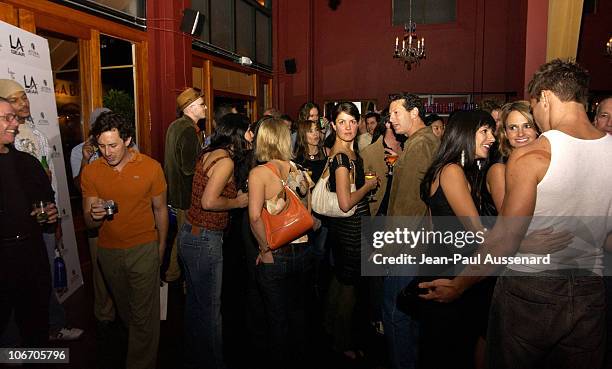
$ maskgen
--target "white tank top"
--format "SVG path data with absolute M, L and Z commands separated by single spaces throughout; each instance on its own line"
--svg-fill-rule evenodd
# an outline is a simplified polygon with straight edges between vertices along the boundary
M 547 270 L 574 269 L 581 269 L 601 275 L 603 270 L 603 246 L 608 232 L 612 231 L 612 135 L 606 135 L 600 139 L 586 140 L 576 138 L 557 130 L 551 130 L 542 134 L 550 141 L 551 153 L 550 165 L 543 179 L 537 186 L 537 196 L 534 217 L 529 227 L 529 231 L 553 226 L 553 231 L 567 230 L 574 235 L 573 241 L 567 248 L 555 253 L 551 254 L 550 264 L 543 263 L 508 265 L 510 269 L 523 272 L 539 272 Z M 517 256 L 537 256 L 539 255 L 517 253 Z

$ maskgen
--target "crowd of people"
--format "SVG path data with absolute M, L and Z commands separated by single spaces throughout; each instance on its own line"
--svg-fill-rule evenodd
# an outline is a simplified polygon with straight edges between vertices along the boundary
M 155 368 L 159 341 L 159 280 L 185 280 L 183 368 L 227 368 L 224 347 L 222 297 L 231 281 L 225 280 L 224 248 L 235 250 L 245 262 L 245 334 L 255 352 L 248 367 L 295 368 L 313 366 L 319 347 L 326 346 L 348 365 L 359 365 L 369 353 L 372 332 L 384 338 L 390 368 L 601 368 L 606 357 L 605 292 L 602 277 L 604 247 L 612 248 L 612 173 L 608 167 L 612 159 L 612 97 L 601 100 L 593 123 L 587 118 L 588 73 L 575 63 L 556 60 L 541 66 L 528 86 L 530 101 L 484 102 L 482 110 L 452 112 L 447 121 L 435 114 L 426 116 L 422 100 L 415 94 L 392 95 L 387 109 L 363 114 L 352 102 L 339 102 L 326 116 L 313 101 L 303 104 L 296 121 L 271 108 L 255 123 L 229 106 L 215 107 L 212 136 L 204 137 L 198 124 L 208 114 L 202 93 L 189 87 L 176 98 L 180 117 L 167 128 L 163 166 L 134 147 L 134 129 L 122 116 L 105 109 L 92 113 L 91 138 L 76 150 L 75 179 L 83 192 L 83 212 L 87 226 L 98 231 L 89 238 L 94 264 L 95 315 L 100 332 L 117 319 L 128 329 L 126 368 Z M 43 227 L 34 220 L 29 204 L 44 194 L 51 224 L 57 220 L 50 181 L 35 159 L 15 148 L 15 138 L 20 130 L 12 103 L 0 97 L 0 166 L 2 170 L 0 208 L 0 273 L 12 282 L 2 285 L 0 333 L 7 325 L 6 313 L 14 309 L 23 336 L 33 348 L 46 342 L 49 321 L 40 316 L 49 309 L 49 270 L 42 247 Z M 453 270 L 450 276 L 444 268 L 421 270 L 415 264 L 394 275 L 363 277 L 364 250 L 371 250 L 361 228 L 372 217 L 401 217 L 415 229 L 426 223 L 434 229 L 450 228 L 486 233 L 484 245 L 459 248 L 461 255 L 551 255 L 552 263 L 539 269 L 517 264 L 502 270 L 475 271 L 469 266 Z M 285 217 L 291 207 L 303 207 L 312 218 L 312 226 L 281 245 L 271 243 L 269 217 Z M 592 229 L 592 240 L 580 240 L 571 222 L 562 220 L 550 227 L 528 225 L 532 216 L 597 216 L 606 220 Z M 416 303 L 406 306 L 399 301 L 411 288 L 419 292 Z M 177 237 L 168 237 L 169 216 L 177 221 Z M 162 255 L 171 255 L 166 273 L 159 275 Z M 390 257 L 402 251 L 389 246 L 384 252 Z M 493 217 L 513 219 L 507 222 L 489 221 Z M 23 276 L 25 270 L 36 270 L 38 274 Z

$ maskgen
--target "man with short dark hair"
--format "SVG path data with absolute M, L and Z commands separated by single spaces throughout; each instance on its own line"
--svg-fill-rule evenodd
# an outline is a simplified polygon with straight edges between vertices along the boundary
M 189 209 L 191 202 L 192 183 L 197 159 L 201 151 L 201 146 L 197 136 L 198 132 L 197 121 L 205 118 L 207 109 L 200 91 L 193 88 L 187 88 L 177 97 L 176 101 L 178 110 L 182 112 L 182 116 L 170 124 L 166 134 L 164 164 L 164 170 L 168 186 L 168 203 L 176 213 L 177 225 L 177 231 L 180 232 L 185 221 L 185 211 Z M 170 261 L 165 277 L 166 281 L 170 282 L 179 279 L 181 272 L 177 257 L 179 238 L 177 234 L 172 245 Z
M 387 213 L 388 216 L 411 216 L 415 223 L 407 226 L 418 229 L 421 219 L 426 215 L 427 206 L 420 198 L 420 185 L 424 175 L 431 164 L 441 142 L 434 134 L 431 127 L 427 127 L 424 123 L 425 112 L 422 101 L 419 96 L 412 94 L 400 94 L 392 97 L 389 109 L 391 123 L 396 133 L 407 136 L 403 151 L 395 164 Z M 397 369 L 415 368 L 418 342 L 418 326 L 416 321 L 411 317 L 397 309 L 396 304 L 397 296 L 402 289 L 409 284 L 413 277 L 408 275 L 401 276 L 389 276 L 384 278 L 383 320 L 385 333 L 387 337 L 391 354 L 392 368 Z M 395 255 L 401 251 L 393 248 L 386 248 L 388 252 Z
M 601 368 L 605 345 L 605 298 L 603 280 L 603 246 L 606 241 L 611 245 L 612 219 L 612 175 L 608 164 L 612 161 L 612 137 L 594 128 L 585 111 L 589 81 L 588 72 L 575 63 L 557 59 L 541 66 L 528 85 L 531 106 L 535 120 L 542 132 L 538 139 L 526 146 L 513 150 L 506 167 L 506 194 L 502 211 L 495 226 L 487 235 L 476 256 L 484 260 L 489 255 L 500 257 L 533 255 L 520 252 L 519 247 L 527 232 L 548 227 L 557 232 L 567 232 L 574 236 L 568 247 L 550 250 L 550 262 L 508 264 L 497 282 L 491 305 L 487 336 L 488 368 L 514 368 Z M 501 267 L 481 262 L 478 266 L 469 265 L 454 280 L 442 279 L 419 284 L 430 291 L 425 298 L 443 302 L 453 301 L 472 285 Z
M 91 228 L 99 227 L 98 260 L 121 320 L 127 326 L 129 335 L 126 364 L 126 368 L 156 368 L 160 324 L 159 273 L 160 259 L 164 252 L 168 226 L 168 213 L 166 201 L 166 184 L 160 163 L 130 147 L 135 128 L 118 113 L 104 113 L 96 121 L 91 131 L 100 152 L 101 157 L 84 168 L 81 178 L 83 197 L 83 212 L 86 225 Z
M 33 156 L 15 149 L 12 145 L 18 132 L 18 115 L 6 99 L 0 97 L 0 282 L 0 335 L 4 332 L 14 311 L 16 321 L 23 343 L 23 347 L 44 347 L 48 339 L 49 319 L 49 298 L 51 291 L 51 282 L 50 269 L 40 226 L 44 223 L 55 223 L 57 219 L 57 210 L 53 204 L 54 194 L 48 178 L 41 165 Z M 32 211 L 32 205 L 39 202 L 48 203 L 44 207 L 48 218 L 38 217 L 40 210 Z

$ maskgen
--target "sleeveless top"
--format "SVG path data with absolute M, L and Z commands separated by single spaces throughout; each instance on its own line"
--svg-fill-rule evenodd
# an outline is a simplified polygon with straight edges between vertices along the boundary
M 205 169 L 202 163 L 196 166 L 196 171 L 193 178 L 191 206 L 187 213 L 187 219 L 192 224 L 210 230 L 221 230 L 225 229 L 229 221 L 229 211 L 208 211 L 203 209 L 201 205 L 201 199 L 209 179 L 207 174 L 211 167 L 220 160 L 226 158 L 230 157 L 226 155 L 213 160 Z M 228 198 L 237 198 L 237 190 L 234 181 L 227 182 L 220 196 Z
M 589 140 L 578 139 L 557 130 L 551 130 L 541 134 L 549 140 L 551 153 L 550 163 L 545 175 L 537 186 L 537 199 L 533 217 L 528 231 L 550 227 L 556 232 L 566 230 L 574 235 L 572 242 L 567 248 L 551 254 L 550 264 L 508 265 L 510 269 L 522 272 L 541 272 L 546 270 L 579 269 L 601 275 L 603 268 L 603 245 L 608 232 L 612 230 L 612 173 L 609 166 L 612 161 L 612 135 L 607 135 L 599 139 Z M 531 254 L 517 253 L 517 256 L 536 256 Z
M 355 183 L 357 189 L 361 188 L 365 183 L 365 179 L 363 161 L 358 155 L 356 160 L 351 160 L 347 155 L 343 153 L 335 154 L 335 157 L 329 159 L 330 161 L 329 167 L 330 169 L 329 188 L 331 192 L 336 192 L 336 179 L 334 174 L 336 170 L 340 167 L 344 167 L 348 169 L 351 176 L 354 172 L 355 178 L 351 178 L 351 183 Z M 354 167 L 354 171 L 352 170 Z
M 314 184 L 308 175 L 303 171 L 298 169 L 298 168 L 294 162 L 290 161 L 290 168 L 288 176 L 284 181 L 287 185 L 297 196 L 305 207 L 308 208 L 308 194 L 314 185 Z M 275 195 L 270 199 L 265 200 L 264 205 L 267 211 L 272 215 L 278 214 L 285 207 L 286 201 L 286 197 L 285 188 L 283 187 L 279 193 Z M 308 235 L 306 234 L 298 239 L 291 242 L 292 243 L 303 243 L 308 241 Z M 275 173 L 277 173 L 277 167 L 269 168 L 272 164 L 269 162 L 263 165 Z M 274 178 L 281 179 L 275 174 L 273 174 Z
M 316 183 L 321 176 L 325 166 L 327 159 L 325 153 L 321 148 L 321 152 L 312 159 L 310 159 L 310 155 L 304 154 L 303 156 L 295 158 L 295 162 L 303 167 L 308 171 L 312 181 Z M 316 157 L 324 157 L 321 159 L 316 159 Z

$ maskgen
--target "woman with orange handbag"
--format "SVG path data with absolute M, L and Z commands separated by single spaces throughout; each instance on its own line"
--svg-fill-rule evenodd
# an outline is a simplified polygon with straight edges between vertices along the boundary
M 314 186 L 308 174 L 292 162 L 290 130 L 280 119 L 270 117 L 261 121 L 255 141 L 254 155 L 257 162 L 266 163 L 252 169 L 249 175 L 249 216 L 252 230 L 259 247 L 259 254 L 256 261 L 256 278 L 261 291 L 269 330 L 269 351 L 266 356 L 272 368 L 293 368 L 306 361 L 306 306 L 310 299 L 308 295 L 311 291 L 312 261 L 311 246 L 305 229 L 293 233 L 285 244 L 279 244 L 271 233 L 268 217 L 283 217 L 289 207 L 302 206 L 308 211 L 302 217 L 312 225 L 312 218 L 310 214 L 310 189 Z M 288 221 L 288 226 L 294 222 Z M 300 203 L 296 205 L 296 198 Z

